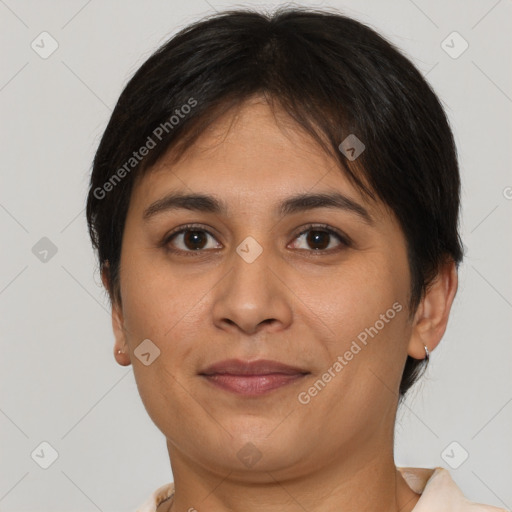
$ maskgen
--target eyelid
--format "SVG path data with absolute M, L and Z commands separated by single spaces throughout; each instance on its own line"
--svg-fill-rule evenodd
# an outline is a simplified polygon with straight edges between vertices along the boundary
M 178 235 L 188 231 L 201 231 L 206 233 L 210 236 L 217 240 L 217 236 L 212 233 L 209 226 L 198 224 L 185 224 L 166 234 L 159 245 L 165 248 L 170 252 L 191 255 L 199 255 L 202 253 L 204 254 L 208 250 L 186 251 L 179 249 L 170 249 L 168 246 L 171 241 L 171 239 Z
M 296 234 L 293 239 L 297 238 L 301 236 L 309 231 L 316 229 L 327 232 L 336 236 L 340 239 L 341 242 L 347 246 L 352 246 L 353 242 L 346 234 L 337 229 L 330 226 L 330 225 L 319 223 L 313 223 L 301 228 L 301 231 Z M 324 252 L 326 253 L 330 251 L 318 251 L 312 250 L 309 252 L 318 252 L 316 253 Z
M 168 241 L 171 237 L 181 233 L 185 231 L 204 231 L 212 236 L 216 236 L 210 232 L 210 227 L 205 225 L 199 224 L 186 224 L 176 228 L 169 233 L 164 236 L 164 241 Z
M 312 223 L 300 228 L 300 231 L 293 235 L 292 241 L 301 236 L 309 231 L 316 229 L 327 232 L 329 234 L 336 236 L 342 244 L 350 248 L 353 244 L 352 240 L 344 233 L 326 224 L 318 223 Z M 172 238 L 187 231 L 203 231 L 217 240 L 217 236 L 210 232 L 210 227 L 199 224 L 186 224 L 177 228 L 164 236 L 160 246 L 167 247 Z M 200 255 L 212 250 L 213 249 L 205 250 L 205 249 L 194 251 L 192 250 L 186 251 L 179 249 L 167 249 L 171 252 L 189 255 Z M 309 252 L 315 254 L 329 254 L 336 251 L 337 249 L 324 250 L 304 249 L 303 251 Z

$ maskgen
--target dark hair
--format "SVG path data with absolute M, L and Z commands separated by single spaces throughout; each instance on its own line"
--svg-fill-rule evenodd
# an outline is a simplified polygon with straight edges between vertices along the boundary
M 337 12 L 285 6 L 268 15 L 250 9 L 225 11 L 205 18 L 181 30 L 149 58 L 129 81 L 119 98 L 95 155 L 86 210 L 90 236 L 98 255 L 101 271 L 107 270 L 109 299 L 120 304 L 119 268 L 123 230 L 133 185 L 165 152 L 177 160 L 207 127 L 222 115 L 256 95 L 263 95 L 273 109 L 275 103 L 339 162 L 340 168 L 367 197 L 380 200 L 389 207 L 398 220 L 406 238 L 411 277 L 410 308 L 412 314 L 443 263 L 451 258 L 458 266 L 463 254 L 458 229 L 460 182 L 455 144 L 445 113 L 436 95 L 413 64 L 392 45 L 370 28 Z M 400 388 L 401 398 L 418 377 L 423 361 L 407 357 Z M 365 149 L 356 160 L 340 149 L 340 143 L 352 133 L 365 144 Z

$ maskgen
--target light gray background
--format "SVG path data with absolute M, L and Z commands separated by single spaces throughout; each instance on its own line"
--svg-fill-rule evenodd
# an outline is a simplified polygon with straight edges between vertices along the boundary
M 149 418 L 138 395 L 131 367 L 120 367 L 115 363 L 108 300 L 104 293 L 86 230 L 84 207 L 92 157 L 123 85 L 155 48 L 183 26 L 214 10 L 243 5 L 272 7 L 278 3 L 234 3 L 217 0 L 148 1 L 32 1 L 0 0 L 0 30 L 2 65 L 0 70 L 1 154 L 0 219 L 2 238 L 0 281 L 1 356 L 0 361 L 0 509 L 4 511 L 134 511 L 156 487 L 172 480 L 164 438 Z M 463 184 L 462 234 L 468 255 L 460 273 L 460 286 L 447 334 L 431 358 L 430 370 L 399 412 L 396 439 L 397 465 L 449 467 L 467 451 L 470 457 L 451 475 L 471 500 L 512 508 L 512 345 L 511 200 L 512 86 L 512 0 L 451 1 L 443 0 L 349 1 L 305 2 L 306 6 L 332 6 L 373 26 L 405 51 L 429 80 L 446 106 L 458 144 Z M 43 60 L 30 46 L 46 30 L 60 45 L 52 55 Z M 455 60 L 440 45 L 455 30 L 469 43 L 469 48 Z M 50 238 L 58 252 L 44 263 L 31 250 L 42 237 Z M 47 470 L 39 466 L 52 451 L 41 443 L 47 441 L 59 455 Z M 462 42 L 453 38 L 445 43 L 460 51 Z M 441 455 L 454 440 L 459 444 L 448 449 L 449 458 Z

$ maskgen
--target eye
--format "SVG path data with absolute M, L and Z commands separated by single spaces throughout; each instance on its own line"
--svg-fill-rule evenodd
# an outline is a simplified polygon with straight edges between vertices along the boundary
M 338 244 L 334 244 L 334 248 L 339 247 L 347 247 L 351 245 L 348 238 L 325 225 L 311 225 L 297 236 L 295 240 L 299 240 L 307 247 L 301 247 L 295 244 L 293 248 L 300 249 L 309 250 L 313 252 L 329 252 L 333 247 L 333 237 L 338 240 Z
M 197 225 L 186 225 L 166 236 L 161 244 L 170 252 L 189 255 L 199 254 L 208 249 L 220 249 L 222 246 L 219 242 L 213 244 L 209 239 L 216 241 L 214 236 L 204 227 Z M 292 248 L 304 250 L 311 252 L 332 252 L 334 244 L 334 250 L 340 250 L 351 245 L 349 238 L 344 235 L 325 225 L 311 225 L 296 236 L 294 240 L 300 240 L 299 246 L 296 242 Z M 333 244 L 333 238 L 335 238 L 338 242 Z M 300 245 L 305 243 L 307 247 L 301 247 Z
M 214 239 L 213 235 L 208 231 L 200 226 L 184 226 L 179 231 L 175 231 L 165 238 L 163 244 L 172 252 L 192 252 L 201 251 L 207 249 L 211 249 L 220 248 L 220 244 L 215 245 L 209 242 L 208 238 Z M 175 248 L 169 247 L 172 244 Z

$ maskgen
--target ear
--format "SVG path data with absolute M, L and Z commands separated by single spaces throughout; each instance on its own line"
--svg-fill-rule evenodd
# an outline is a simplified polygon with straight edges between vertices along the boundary
M 426 292 L 418 307 L 414 317 L 411 336 L 408 347 L 408 354 L 415 359 L 424 359 L 426 355 L 424 347 L 426 346 L 430 353 L 436 348 L 445 332 L 451 308 L 458 286 L 458 279 L 455 261 L 451 260 L 442 264 L 436 277 Z
M 126 366 L 131 364 L 128 344 L 126 338 L 126 333 L 124 329 L 124 321 L 122 309 L 122 305 L 117 303 L 114 297 L 110 293 L 110 273 L 109 264 L 107 261 L 103 266 L 101 274 L 102 281 L 104 286 L 109 293 L 112 305 L 112 326 L 115 338 L 114 349 L 114 356 L 119 365 Z

